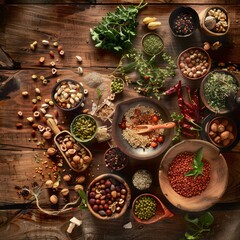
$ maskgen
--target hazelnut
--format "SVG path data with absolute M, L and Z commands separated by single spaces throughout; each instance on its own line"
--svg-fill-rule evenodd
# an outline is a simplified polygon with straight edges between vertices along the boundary
M 53 186 L 53 181 L 51 180 L 47 180 L 45 183 L 46 187 L 48 188 L 52 188 Z
M 52 133 L 49 131 L 45 131 L 43 134 L 43 138 L 47 140 L 52 138 Z
M 58 202 L 58 197 L 55 195 L 51 195 L 50 198 L 50 202 L 53 204 L 57 204 Z
M 69 189 L 65 188 L 61 190 L 61 194 L 64 196 L 67 196 L 69 193 Z
M 72 175 L 68 174 L 63 176 L 63 180 L 67 182 L 71 180 L 71 176 Z
M 52 156 L 56 154 L 57 152 L 57 150 L 55 148 L 51 147 L 47 149 L 47 154 L 50 156 Z
M 91 162 L 91 160 L 92 160 L 90 156 L 84 156 L 83 160 L 86 165 L 88 163 Z
M 76 183 L 79 183 L 80 184 L 84 182 L 86 178 L 84 177 L 86 176 L 81 175 L 83 176 L 78 176 L 76 179 Z
M 77 192 L 80 190 L 84 190 L 84 187 L 82 185 L 78 184 L 74 186 L 74 191 Z

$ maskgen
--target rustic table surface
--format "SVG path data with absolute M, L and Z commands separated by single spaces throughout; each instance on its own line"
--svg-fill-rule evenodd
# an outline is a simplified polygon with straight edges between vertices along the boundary
M 140 193 L 131 186 L 131 176 L 138 169 L 144 168 L 150 170 L 154 176 L 152 188 L 148 191 L 157 195 L 174 214 L 172 217 L 150 225 L 143 225 L 134 221 L 131 212 L 131 204 L 125 214 L 121 218 L 107 222 L 96 219 L 88 210 L 81 210 L 77 207 L 66 213 L 56 216 L 50 216 L 39 211 L 35 203 L 23 198 L 19 193 L 21 188 L 25 186 L 32 188 L 35 183 L 40 185 L 50 178 L 54 179 L 52 168 L 53 164 L 46 154 L 46 149 L 53 144 L 53 140 L 49 140 L 44 143 L 39 131 L 32 137 L 32 128 L 25 118 L 31 116 L 33 105 L 31 101 L 35 96 L 34 88 L 40 88 L 42 100 L 38 101 L 38 109 L 45 99 L 51 98 L 51 90 L 57 79 L 71 78 L 81 82 L 89 92 L 86 98 L 84 109 L 91 109 L 93 102 L 98 102 L 98 95 L 96 89 L 87 85 L 83 77 L 92 72 L 96 72 L 106 76 L 110 75 L 119 63 L 120 55 L 95 48 L 90 36 L 89 29 L 97 25 L 106 13 L 114 10 L 119 5 L 139 4 L 138 0 L 127 1 L 121 0 L 86 0 L 72 1 L 56 0 L 52 1 L 46 0 L 6 0 L 0 2 L 0 119 L 0 239 L 8 240 L 33 239 L 161 239 L 178 239 L 183 236 L 186 230 L 185 213 L 171 205 L 161 193 L 158 180 L 158 171 L 161 157 L 147 161 L 139 161 L 131 159 L 129 166 L 118 174 L 126 179 L 132 189 L 132 200 Z M 176 58 L 180 52 L 188 47 L 195 46 L 201 47 L 205 41 L 213 42 L 220 41 L 222 46 L 219 50 L 210 52 L 212 59 L 221 62 L 239 63 L 240 55 L 240 6 L 238 1 L 217 0 L 187 1 L 175 0 L 171 1 L 149 0 L 148 5 L 139 13 L 138 18 L 137 36 L 134 40 L 135 47 L 140 49 L 142 36 L 149 31 L 142 23 L 143 18 L 149 16 L 156 16 L 163 25 L 155 31 L 162 36 L 165 44 L 165 51 L 170 55 Z M 235 240 L 240 238 L 240 144 L 233 149 L 223 154 L 226 159 L 229 170 L 229 182 L 225 193 L 218 203 L 209 210 L 215 218 L 213 236 L 208 238 L 218 240 L 222 239 Z M 177 6 L 188 5 L 193 8 L 199 13 L 207 7 L 214 5 L 220 5 L 227 9 L 231 20 L 231 27 L 229 32 L 226 36 L 218 38 L 208 36 L 198 30 L 194 35 L 186 39 L 175 38 L 170 31 L 168 20 L 170 14 Z M 103 173 L 110 172 L 105 166 L 103 155 L 108 146 L 106 142 L 90 147 L 95 160 L 84 174 L 86 178 L 85 187 L 95 177 Z M 123 93 L 115 99 L 114 104 L 129 98 L 140 96 L 130 86 L 126 86 Z M 170 112 L 178 111 L 177 96 L 159 100 L 167 107 Z M 171 86 L 180 79 L 194 88 L 199 87 L 200 81 L 190 82 L 182 78 L 176 70 L 176 77 L 166 82 L 166 89 Z M 69 124 L 74 116 L 59 111 L 58 120 L 65 129 L 69 130 Z M 70 220 L 73 216 L 83 220 L 82 226 L 75 228 L 70 235 L 66 231 Z M 41 193 L 40 203 L 44 209 L 53 210 L 49 201 L 49 194 L 46 190 Z M 57 75 L 53 77 L 49 63 L 53 60 L 49 55 L 50 49 L 55 52 Z M 109 95 L 110 80 L 106 77 L 104 83 L 103 95 L 100 102 Z M 65 54 L 61 59 L 52 45 L 56 41 L 63 47 Z M 32 74 L 48 78 L 48 84 L 44 86 L 40 80 L 33 81 Z M 68 166 L 59 167 L 62 175 L 70 171 Z M 32 51 L 29 45 L 35 41 L 39 41 L 36 50 Z M 42 39 L 50 42 L 50 46 L 44 47 L 41 43 Z M 126 230 L 122 225 L 132 222 L 132 228 Z M 22 111 L 24 115 L 23 120 L 18 118 L 17 111 Z M 29 91 L 29 97 L 25 98 L 21 95 L 23 91 Z M 76 55 L 82 56 L 82 63 L 76 62 Z M 45 57 L 44 65 L 39 64 L 39 57 Z M 18 122 L 23 124 L 23 129 L 15 129 Z M 83 68 L 83 76 L 78 73 L 79 65 Z M 61 180 L 59 190 L 67 185 Z M 37 124 L 44 124 L 42 119 L 38 119 Z M 67 186 L 73 190 L 74 182 Z M 59 209 L 65 202 L 60 201 Z M 48 113 L 53 113 L 54 106 Z

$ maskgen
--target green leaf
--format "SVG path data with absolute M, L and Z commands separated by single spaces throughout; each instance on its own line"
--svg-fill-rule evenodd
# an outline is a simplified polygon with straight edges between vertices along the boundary
M 186 221 L 190 223 L 192 223 L 196 225 L 198 225 L 199 221 L 199 220 L 200 219 L 196 218 L 191 219 L 188 214 L 185 214 L 184 218 L 185 220 Z
M 185 238 L 189 240 L 192 240 L 197 238 L 187 232 L 185 234 Z
M 80 196 L 82 201 L 81 202 L 80 207 L 79 205 L 80 208 L 85 209 L 87 208 L 87 202 L 88 202 L 86 194 L 83 190 L 79 189 L 78 193 L 79 193 Z
M 199 221 L 202 226 L 208 227 L 212 225 L 214 221 L 214 219 L 213 215 L 209 212 L 205 212 L 204 214 L 199 217 Z
M 201 147 L 198 151 L 194 157 L 193 162 L 193 170 L 191 170 L 184 175 L 187 176 L 194 176 L 195 179 L 198 175 L 202 174 L 203 170 L 203 165 L 204 165 L 202 161 L 203 155 L 203 147 Z

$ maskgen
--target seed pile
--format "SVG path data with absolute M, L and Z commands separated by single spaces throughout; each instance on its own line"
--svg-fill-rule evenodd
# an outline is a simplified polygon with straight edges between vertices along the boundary
M 139 190 L 145 190 L 149 188 L 150 188 L 150 187 L 152 183 L 152 176 L 149 171 L 142 169 L 141 169 L 136 172 L 135 173 L 133 176 L 132 180 L 134 187 L 135 187 Z
M 134 213 L 139 219 L 144 220 L 148 220 L 152 218 L 156 213 L 156 209 L 157 205 L 156 201 L 151 197 L 149 196 L 142 196 L 137 199 L 134 206 Z
M 206 189 L 210 181 L 210 164 L 204 159 L 202 160 L 204 164 L 203 167 L 203 173 L 195 178 L 193 177 L 195 176 L 185 176 L 186 173 L 193 169 L 192 167 L 193 163 L 194 153 L 190 152 L 184 152 L 177 154 L 177 155 L 174 159 L 170 165 L 168 172 L 168 176 L 171 187 L 180 195 L 188 198 L 199 195 L 200 194 Z

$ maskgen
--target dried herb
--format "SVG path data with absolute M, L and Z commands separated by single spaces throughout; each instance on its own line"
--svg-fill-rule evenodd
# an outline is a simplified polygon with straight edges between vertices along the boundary
M 193 162 L 193 169 L 186 173 L 185 176 L 194 176 L 195 179 L 197 176 L 202 174 L 203 170 L 203 166 L 204 164 L 202 160 L 203 156 L 203 148 L 201 147 L 198 151 L 194 157 Z
M 132 45 L 132 38 L 136 35 L 137 19 L 137 15 L 140 9 L 148 5 L 142 0 L 138 6 L 130 5 L 127 9 L 122 5 L 118 6 L 114 12 L 108 12 L 106 17 L 103 17 L 101 22 L 94 28 L 90 30 L 91 35 L 93 40 L 95 44 L 95 47 L 120 52 L 126 49 L 129 49 Z
M 184 237 L 179 240 L 185 240 L 185 239 L 189 240 L 206 239 L 207 239 L 207 235 L 208 235 L 213 232 L 211 228 L 212 225 L 214 221 L 214 219 L 213 215 L 209 212 L 205 212 L 199 217 L 194 218 L 190 218 L 188 214 L 185 215 L 184 218 L 188 225 L 189 230 L 185 233 Z

